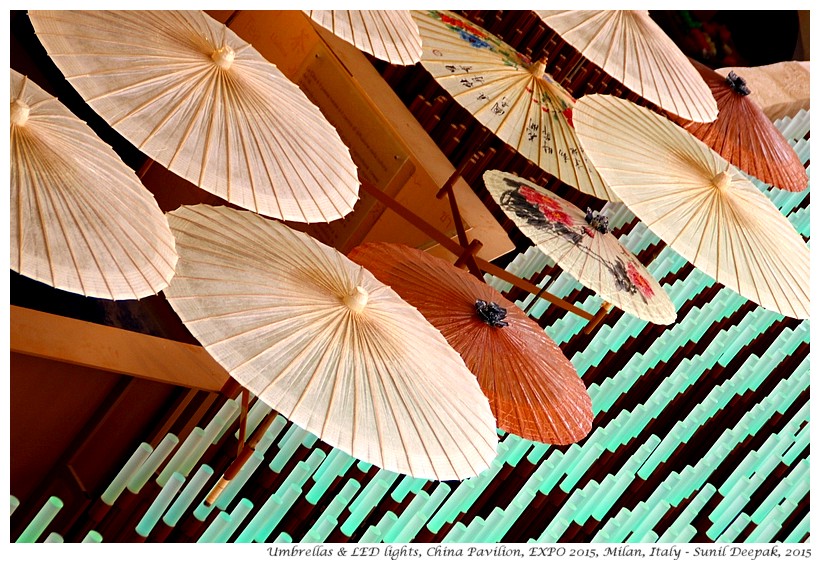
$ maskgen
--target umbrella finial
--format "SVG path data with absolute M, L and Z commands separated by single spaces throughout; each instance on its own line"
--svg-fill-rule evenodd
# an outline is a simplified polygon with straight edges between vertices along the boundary
M 731 174 L 726 170 L 719 173 L 712 178 L 712 183 L 718 190 L 723 191 L 730 186 L 731 182 Z
M 475 305 L 476 311 L 480 319 L 487 324 L 494 327 L 500 328 L 510 325 L 507 321 L 503 320 L 507 315 L 507 310 L 494 302 L 488 302 L 477 298 Z
M 368 301 L 368 292 L 361 286 L 358 284 L 352 293 L 343 297 L 344 304 L 352 311 L 356 313 L 359 313 L 363 311 Z
M 212 60 L 222 69 L 225 70 L 229 69 L 233 62 L 235 57 L 235 52 L 226 42 L 221 47 L 215 50 L 211 55 Z
M 529 68 L 530 73 L 539 78 L 543 77 L 546 71 L 546 67 L 547 57 L 543 56 Z
M 587 207 L 585 218 L 586 222 L 592 227 L 603 234 L 609 233 L 609 228 L 608 217 L 598 212 L 592 211 L 592 208 Z
M 734 71 L 730 71 L 727 76 L 726 79 L 727 84 L 731 87 L 734 92 L 742 96 L 750 95 L 751 91 L 748 87 L 745 80 L 741 77 L 737 75 Z
M 23 126 L 27 122 L 30 112 L 30 107 L 24 102 L 18 98 L 12 101 L 11 100 L 10 115 L 10 120 L 12 125 Z

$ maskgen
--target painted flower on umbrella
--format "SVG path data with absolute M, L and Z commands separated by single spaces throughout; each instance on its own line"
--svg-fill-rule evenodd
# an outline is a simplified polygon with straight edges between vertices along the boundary
M 438 12 L 430 12 L 434 17 L 438 17 L 442 22 L 452 27 L 460 29 L 480 39 L 487 39 L 488 37 L 487 33 L 483 30 L 474 26 L 463 20 Z
M 631 261 L 627 265 L 627 275 L 629 279 L 643 296 L 646 298 L 650 298 L 655 294 L 646 278 L 640 274 L 635 266 Z
M 563 209 L 560 203 L 546 195 L 525 185 L 521 185 L 518 192 L 530 203 L 537 206 L 548 221 L 562 224 L 570 227 L 574 226 L 573 220 Z
M 572 107 L 568 107 L 564 109 L 562 113 L 566 119 L 569 125 L 574 128 L 574 126 L 572 118 Z
M 459 36 L 471 45 L 477 48 L 482 48 L 490 50 L 493 50 L 493 46 L 481 39 L 475 36 L 464 30 L 458 30 Z

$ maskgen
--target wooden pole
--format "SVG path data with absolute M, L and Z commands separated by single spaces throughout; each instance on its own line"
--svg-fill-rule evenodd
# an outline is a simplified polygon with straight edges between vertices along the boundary
M 222 492 L 229 483 L 238 473 L 253 453 L 256 446 L 272 423 L 278 413 L 272 410 L 259 425 L 234 461 L 230 464 L 219 481 L 210 492 L 204 502 L 205 506 L 210 506 L 216 502 Z
M 454 255 L 460 257 L 466 250 L 459 245 L 422 218 L 376 187 L 365 181 L 361 181 L 361 188 L 380 202 L 406 220 Z M 540 297 L 551 303 L 588 320 L 592 320 L 593 315 L 566 301 L 545 291 L 533 284 L 481 258 L 476 256 L 475 260 L 479 269 L 522 289 Z

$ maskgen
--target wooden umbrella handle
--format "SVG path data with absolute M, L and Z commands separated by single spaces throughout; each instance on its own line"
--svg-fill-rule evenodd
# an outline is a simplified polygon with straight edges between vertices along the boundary
M 612 306 L 611 303 L 603 301 L 601 307 L 594 317 L 587 324 L 583 329 L 585 334 L 590 334 L 609 312 Z
M 255 430 L 245 446 L 226 470 L 221 478 L 208 495 L 204 502 L 205 506 L 210 506 L 216 502 L 222 492 L 228 484 L 238 473 L 253 453 L 256 446 L 272 423 L 278 413 L 272 410 Z

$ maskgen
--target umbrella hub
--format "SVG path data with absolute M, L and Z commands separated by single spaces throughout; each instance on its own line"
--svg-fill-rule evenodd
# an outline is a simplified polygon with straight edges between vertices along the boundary
M 487 302 L 478 298 L 475 303 L 476 312 L 482 321 L 491 326 L 499 328 L 510 325 L 508 322 L 503 320 L 507 314 L 507 310 L 494 302 Z
M 600 233 L 605 234 L 609 232 L 608 217 L 598 212 L 593 211 L 588 207 L 586 211 L 585 218 L 586 222 Z
M 223 44 L 223 46 L 217 49 L 211 54 L 211 58 L 217 66 L 224 70 L 228 70 L 231 66 L 235 58 L 235 51 L 227 44 Z
M 356 313 L 361 313 L 364 309 L 368 301 L 368 293 L 362 286 L 357 286 L 351 294 L 347 295 L 342 298 L 343 303 L 352 311 Z
M 26 103 L 19 99 L 16 99 L 11 102 L 10 113 L 10 117 L 11 125 L 23 126 L 27 122 L 30 112 L 30 108 Z
M 731 182 L 731 175 L 727 171 L 723 171 L 715 175 L 712 180 L 712 184 L 721 192 L 725 190 L 730 186 Z
M 748 87 L 745 80 L 741 77 L 737 75 L 734 71 L 730 71 L 726 78 L 727 85 L 728 84 L 734 92 L 742 96 L 750 95 L 751 91 Z
M 544 56 L 536 62 L 529 67 L 529 72 L 537 78 L 542 78 L 546 71 L 546 57 Z

